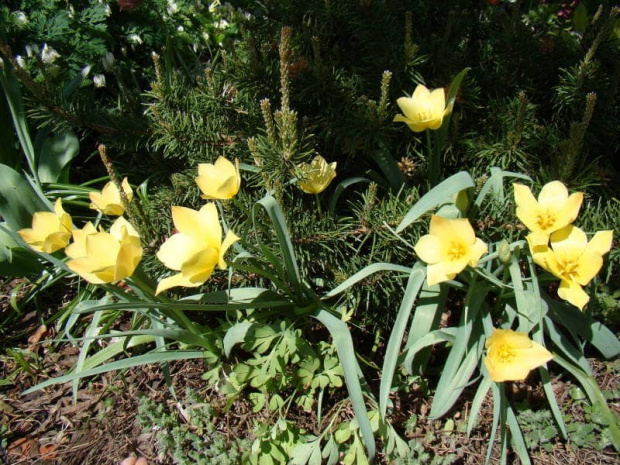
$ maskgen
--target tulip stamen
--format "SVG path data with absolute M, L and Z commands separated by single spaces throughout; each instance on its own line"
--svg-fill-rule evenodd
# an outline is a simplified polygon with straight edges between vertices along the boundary
M 535 220 L 537 225 L 543 230 L 547 230 L 553 227 L 556 221 L 556 217 L 548 212 L 541 212 L 536 215 Z
M 510 363 L 515 359 L 516 355 L 514 348 L 513 350 L 510 346 L 503 344 L 505 345 L 501 345 L 498 349 L 497 358 L 503 363 Z
M 448 250 L 448 255 L 451 261 L 455 261 L 461 258 L 466 255 L 467 251 L 467 247 L 459 241 L 454 241 L 450 244 L 450 248 Z

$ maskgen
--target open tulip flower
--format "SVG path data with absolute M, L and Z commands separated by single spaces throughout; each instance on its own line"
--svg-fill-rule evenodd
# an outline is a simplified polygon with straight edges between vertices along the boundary
M 73 225 L 71 216 L 65 212 L 62 206 L 62 202 L 59 197 L 54 204 L 54 212 L 38 212 L 34 213 L 32 221 L 32 228 L 27 228 L 23 229 L 18 232 L 22 239 L 33 249 L 40 252 L 48 253 L 52 253 L 65 247 L 68 243 L 71 237 Z
M 178 232 L 165 241 L 158 252 L 157 257 L 166 267 L 181 272 L 160 281 L 156 289 L 157 294 L 167 289 L 178 286 L 189 287 L 198 287 L 208 279 L 217 264 L 221 269 L 225 269 L 226 265 L 223 257 L 228 248 L 239 239 L 233 232 L 229 231 L 223 242 L 217 209 L 215 204 L 209 203 L 197 211 L 188 208 L 177 206 L 172 206 L 172 216 L 175 227 Z
M 220 156 L 213 164 L 198 164 L 198 175 L 195 181 L 203 194 L 201 198 L 216 200 L 231 199 L 238 193 L 241 183 L 241 179 L 239 169 L 239 160 L 235 159 L 235 165 L 225 158 Z
M 520 381 L 525 379 L 531 370 L 544 364 L 553 358 L 552 354 L 542 346 L 529 338 L 526 333 L 516 332 L 509 329 L 494 329 L 491 336 L 486 341 L 487 354 L 484 360 L 485 365 L 493 381 L 497 382 L 510 381 Z
M 467 219 L 447 219 L 433 214 L 431 220 L 429 233 L 419 239 L 414 248 L 415 252 L 427 265 L 427 278 L 429 286 L 452 279 L 468 265 L 473 267 L 477 266 L 479 258 L 488 251 L 487 245 L 480 239 L 476 237 L 472 227 Z
M 537 247 L 533 253 L 534 261 L 557 277 L 561 279 L 558 296 L 582 310 L 589 300 L 589 295 L 581 288 L 590 282 L 602 267 L 603 261 L 602 256 L 610 250 L 613 238 L 613 231 L 598 231 L 588 243 L 585 232 L 574 226 L 570 225 L 550 235 L 550 247 Z
M 397 100 L 397 103 L 404 115 L 399 114 L 395 116 L 394 122 L 405 122 L 413 132 L 421 132 L 427 129 L 435 130 L 441 127 L 444 117 L 450 113 L 452 107 L 446 107 L 445 93 L 443 88 L 436 89 L 431 92 L 425 86 L 420 84 L 416 88 L 411 97 L 402 97 Z
M 531 232 L 527 238 L 533 253 L 536 247 L 545 246 L 548 242 L 550 234 L 570 224 L 576 219 L 583 200 L 583 193 L 574 193 L 569 196 L 566 186 L 559 181 L 553 181 L 544 185 L 536 201 L 529 187 L 515 183 L 514 188 L 515 201 L 517 206 L 516 215 Z
M 121 198 L 121 194 L 118 187 L 114 182 L 110 181 L 104 187 L 101 192 L 92 192 L 89 194 L 91 202 L 90 208 L 98 211 L 106 215 L 115 216 L 119 216 L 123 215 L 125 208 L 124 204 Z M 124 178 L 122 182 L 121 187 L 126 197 L 127 203 L 131 202 L 133 198 L 133 191 L 126 178 Z
M 296 175 L 300 178 L 297 182 L 302 191 L 309 194 L 318 194 L 325 190 L 331 182 L 336 176 L 336 170 L 337 162 L 329 163 L 329 165 L 321 155 L 317 155 L 310 163 L 302 163 L 296 167 Z
M 90 222 L 81 230 L 75 230 L 73 234 L 74 242 L 66 248 L 66 254 L 73 259 L 67 262 L 67 266 L 73 271 L 87 281 L 93 284 L 115 283 L 132 275 L 140 260 L 143 252 L 140 242 L 139 234 L 124 217 L 119 217 L 112 225 L 109 232 L 97 231 Z

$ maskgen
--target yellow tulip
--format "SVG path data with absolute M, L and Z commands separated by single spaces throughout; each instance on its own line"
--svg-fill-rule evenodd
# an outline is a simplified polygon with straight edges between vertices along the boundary
M 198 176 L 195 180 L 198 186 L 203 193 L 202 198 L 207 199 L 231 199 L 238 193 L 241 183 L 241 179 L 239 169 L 239 160 L 236 158 L 234 166 L 230 161 L 220 155 L 214 164 L 198 164 Z
M 19 231 L 18 232 L 22 239 L 33 249 L 40 252 L 52 253 L 65 247 L 69 242 L 73 225 L 71 216 L 65 212 L 62 206 L 62 202 L 59 197 L 54 204 L 54 212 L 38 212 L 34 213 L 32 221 L 32 228 L 26 228 Z
M 104 187 L 101 192 L 91 192 L 89 195 L 91 201 L 90 208 L 98 211 L 104 214 L 114 216 L 122 216 L 125 210 L 125 207 L 121 198 L 121 194 L 117 186 L 114 182 L 110 181 Z M 122 182 L 121 186 L 126 198 L 128 204 L 133 198 L 133 191 L 126 177 Z
M 559 297 L 571 303 L 582 310 L 589 300 L 589 295 L 581 288 L 591 281 L 603 265 L 603 257 L 611 248 L 613 237 L 613 231 L 598 231 L 588 243 L 586 233 L 574 226 L 570 225 L 550 235 L 550 247 L 540 246 L 533 248 L 534 261 L 557 277 L 562 279 L 558 291 Z
M 166 240 L 162 245 L 156 256 L 166 267 L 181 272 L 160 281 L 156 289 L 157 294 L 169 288 L 178 286 L 189 287 L 197 287 L 204 283 L 211 275 L 216 265 L 223 269 L 227 268 L 223 257 L 228 248 L 239 239 L 233 232 L 229 231 L 222 243 L 222 232 L 216 206 L 210 202 L 198 211 L 178 206 L 172 206 L 172 216 L 175 227 L 178 232 Z
M 479 258 L 488 251 L 487 245 L 480 239 L 476 237 L 473 229 L 467 219 L 447 219 L 433 214 L 431 220 L 429 234 L 420 238 L 414 247 L 415 252 L 427 265 L 427 276 L 428 284 L 432 285 L 452 279 L 468 265 L 473 267 L 477 266 Z
M 421 132 L 427 129 L 435 130 L 441 127 L 444 117 L 448 115 L 451 111 L 451 106 L 446 107 L 445 92 L 443 88 L 436 89 L 431 92 L 425 86 L 420 84 L 416 88 L 411 97 L 402 97 L 397 100 L 397 103 L 404 115 L 399 114 L 395 116 L 394 122 L 405 122 L 413 132 Z
M 519 184 L 514 184 L 514 194 L 517 207 L 516 215 L 532 233 L 527 237 L 531 247 L 546 246 L 550 234 L 570 224 L 576 219 L 583 200 L 583 193 L 574 193 L 569 196 L 566 186 L 557 180 L 544 185 L 536 201 L 529 187 Z
M 296 175 L 300 178 L 297 182 L 302 191 L 309 194 L 317 194 L 325 190 L 331 182 L 336 176 L 336 169 L 337 163 L 335 162 L 328 164 L 321 155 L 317 155 L 310 163 L 303 163 L 296 166 Z
M 74 231 L 74 241 L 66 250 L 66 254 L 73 259 L 67 262 L 67 266 L 73 271 L 87 281 L 94 284 L 112 283 L 117 282 L 132 275 L 140 260 L 143 252 L 141 247 L 139 234 L 123 217 L 119 217 L 112 225 L 109 232 L 97 231 L 91 223 L 87 223 L 83 229 Z
M 552 354 L 542 346 L 529 338 L 526 333 L 518 332 L 507 329 L 494 329 L 491 336 L 486 341 L 487 354 L 484 359 L 484 363 L 493 381 L 497 382 L 510 381 L 520 381 L 525 379 L 531 370 L 544 364 L 553 358 Z

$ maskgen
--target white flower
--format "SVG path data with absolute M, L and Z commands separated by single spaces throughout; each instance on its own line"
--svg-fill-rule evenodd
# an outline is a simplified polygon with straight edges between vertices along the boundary
M 45 42 L 41 51 L 41 58 L 43 62 L 43 63 L 48 64 L 48 65 L 53 63 L 56 59 L 60 57 L 60 54 L 55 50 L 51 47 L 49 47 Z
M 173 1 L 175 0 L 168 0 L 167 11 L 170 16 L 174 15 L 176 13 L 179 11 L 179 8 L 176 2 Z
M 16 54 L 15 59 L 19 67 L 24 68 L 26 67 L 26 63 L 22 56 Z
M 214 13 L 220 5 L 220 4 L 219 0 L 215 0 L 209 4 L 209 8 L 208 9 L 210 13 Z
M 90 72 L 91 68 L 91 67 L 89 64 L 82 69 L 80 73 L 83 78 L 86 78 Z
M 14 13 L 16 22 L 21 25 L 24 25 L 28 23 L 28 19 L 26 15 L 22 11 L 18 11 Z
M 107 52 L 102 58 L 102 60 L 103 66 L 106 71 L 111 71 L 115 61 L 115 57 L 114 56 L 111 52 Z
M 180 24 L 177 28 L 178 33 L 179 32 L 183 32 L 184 31 L 184 27 L 181 25 Z
M 203 31 L 202 36 L 205 42 L 208 42 L 210 37 L 208 33 Z
M 219 21 L 215 24 L 216 27 L 220 29 L 224 29 L 228 27 L 229 25 L 228 21 L 227 21 L 223 19 Z
M 110 16 L 112 12 L 110 7 L 109 4 L 105 4 L 104 7 L 104 13 L 106 16 Z
M 102 74 L 98 74 L 93 76 L 93 80 L 95 88 L 99 88 L 107 86 L 106 85 L 106 80 L 104 75 Z
M 127 38 L 128 41 L 133 44 L 142 44 L 143 42 L 140 36 L 139 35 L 134 33 L 135 34 L 130 34 Z
M 72 20 L 75 16 L 75 10 L 73 6 L 71 5 L 69 5 L 69 8 L 68 15 Z

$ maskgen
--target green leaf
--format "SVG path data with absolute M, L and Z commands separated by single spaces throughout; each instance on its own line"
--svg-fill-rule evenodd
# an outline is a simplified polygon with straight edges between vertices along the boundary
M 382 148 L 372 151 L 370 154 L 371 158 L 376 162 L 392 190 L 397 191 L 402 188 L 406 181 L 405 177 L 397 163 L 387 149 Z
M 233 347 L 233 346 L 244 341 L 247 333 L 253 325 L 255 324 L 251 322 L 247 320 L 235 323 L 226 333 L 223 340 L 224 353 L 228 358 Z
M 68 166 L 70 162 L 79 152 L 79 141 L 76 135 L 72 132 L 66 132 L 45 139 L 37 160 L 38 174 L 41 182 L 47 183 L 68 182 Z
M 0 200 L 0 213 L 9 228 L 14 231 L 31 226 L 32 222 L 32 215 L 36 212 L 51 210 L 41 199 L 34 190 L 28 181 L 22 175 L 6 165 L 0 165 Z
M 512 446 L 516 451 L 522 465 L 529 465 L 531 463 L 521 428 L 520 428 L 516 417 L 512 408 L 508 404 L 507 409 L 507 422 L 510 430 Z
M 44 269 L 44 265 L 37 259 L 37 255 L 29 249 L 22 248 L 15 240 L 13 236 L 15 234 L 6 227 L 6 223 L 0 221 L 0 276 L 20 277 L 28 275 L 40 273 Z
M 368 266 L 359 271 L 332 290 L 325 295 L 325 298 L 329 298 L 338 295 L 362 280 L 375 273 L 385 271 L 396 271 L 409 274 L 412 270 L 412 268 L 388 263 L 375 263 Z
M 385 417 L 389 395 L 398 358 L 404 335 L 412 308 L 426 277 L 426 267 L 417 262 L 414 266 L 408 280 L 404 295 L 395 321 L 390 336 L 387 346 L 383 365 L 380 386 L 379 402 L 381 417 Z
M 351 177 L 353 178 L 348 178 L 340 182 L 336 187 L 330 199 L 328 210 L 330 214 L 334 215 L 336 208 L 337 203 L 344 190 L 351 186 L 362 182 L 367 183 L 372 182 L 368 179 L 363 177 Z
M 421 291 L 419 299 L 412 319 L 407 338 L 407 343 L 405 347 L 407 353 L 404 364 L 406 369 L 409 374 L 422 374 L 431 355 L 430 349 L 425 350 L 421 347 L 414 352 L 409 348 L 415 343 L 421 339 L 426 335 L 434 331 L 439 325 L 443 307 L 447 295 L 448 287 L 438 285 L 430 286 L 425 282 Z
M 469 436 L 471 432 L 476 424 L 479 411 L 493 382 L 489 376 L 485 376 L 480 384 L 472 402 L 467 425 L 467 435 Z
M 416 202 L 406 215 L 395 231 L 402 232 L 408 226 L 429 211 L 439 206 L 448 200 L 454 195 L 462 190 L 476 186 L 469 173 L 463 171 L 456 174 L 443 181 L 433 188 Z
M 356 418 L 359 424 L 366 447 L 367 452 L 370 459 L 374 457 L 376 448 L 368 413 L 366 409 L 360 381 L 361 372 L 355 356 L 355 351 L 350 332 L 346 324 L 325 309 L 320 308 L 311 315 L 321 322 L 328 330 L 333 338 L 333 342 L 336 347 L 339 359 L 342 365 L 346 384 Z
M 26 390 L 22 394 L 24 395 L 35 392 L 52 385 L 65 383 L 77 379 L 91 376 L 115 370 L 119 370 L 148 364 L 161 363 L 168 361 L 203 358 L 205 354 L 201 351 L 188 351 L 178 350 L 180 351 L 157 352 L 153 352 L 120 360 L 77 373 L 73 373 L 55 378 L 49 379 Z
M 407 341 L 405 361 L 403 363 L 408 374 L 412 375 L 414 374 L 412 361 L 416 354 L 423 349 L 442 342 L 447 342 L 454 343 L 457 332 L 457 328 L 443 328 L 445 329 L 431 331 L 417 340 L 411 339 Z
M 474 203 L 478 208 L 482 205 L 488 195 L 492 192 L 492 198 L 499 203 L 505 203 L 505 194 L 503 182 L 505 177 L 511 177 L 531 182 L 533 181 L 529 176 L 521 174 L 502 170 L 497 167 L 493 167 L 490 169 L 491 175 L 480 191 Z

